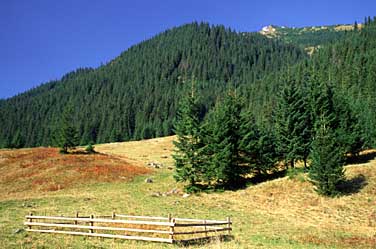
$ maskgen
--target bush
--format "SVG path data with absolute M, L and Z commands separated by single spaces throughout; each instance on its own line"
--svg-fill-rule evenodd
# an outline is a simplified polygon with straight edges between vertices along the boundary
M 86 152 L 89 153 L 96 153 L 94 149 L 96 148 L 90 143 L 89 143 L 85 149 Z
M 304 172 L 305 172 L 304 168 L 290 168 L 287 170 L 287 174 L 285 174 L 289 177 L 288 178 L 292 180 L 295 179 L 301 182 L 303 182 L 305 181 Z

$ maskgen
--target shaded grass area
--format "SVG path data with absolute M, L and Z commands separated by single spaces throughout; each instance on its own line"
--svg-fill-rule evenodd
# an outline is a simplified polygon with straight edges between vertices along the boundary
M 348 157 L 346 163 L 349 164 L 362 164 L 367 163 L 375 159 L 376 157 L 376 151 L 368 150 L 369 151 L 365 151 L 356 156 Z

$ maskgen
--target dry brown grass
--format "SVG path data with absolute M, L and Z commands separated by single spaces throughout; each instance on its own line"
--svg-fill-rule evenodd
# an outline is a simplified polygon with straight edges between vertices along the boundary
M 140 141 L 134 141 L 122 143 L 117 143 L 101 144 L 94 146 L 97 151 L 111 155 L 115 155 L 125 159 L 130 162 L 140 165 L 140 164 L 144 165 L 151 162 L 158 162 L 163 164 L 167 166 L 172 166 L 173 164 L 172 153 L 174 149 L 173 141 L 175 138 L 175 136 L 169 136 L 171 137 L 158 138 Z
M 376 159 L 366 163 L 346 166 L 346 176 L 350 180 L 360 176 L 365 176 L 365 186 L 356 193 L 345 195 L 338 198 L 328 198 L 317 195 L 309 181 L 292 180 L 286 177 L 256 185 L 240 191 L 212 194 L 202 194 L 198 197 L 192 197 L 193 201 L 209 207 L 229 209 L 242 213 L 265 217 L 271 220 L 271 224 L 267 225 L 263 219 L 246 233 L 255 234 L 263 233 L 273 235 L 284 232 L 287 225 L 291 238 L 302 243 L 306 243 L 330 246 L 337 245 L 346 248 L 351 248 L 355 245 L 360 248 L 371 248 L 376 245 Z M 175 137 L 169 137 L 136 142 L 101 145 L 97 147 L 99 151 L 118 155 L 143 163 L 157 160 L 163 161 L 159 155 L 168 155 L 164 162 L 170 165 L 172 161 L 170 154 L 173 150 L 172 142 Z M 237 222 L 244 223 L 241 217 Z M 371 153 L 375 151 L 366 151 L 365 153 Z
M 203 193 L 185 198 L 180 195 L 151 197 L 152 193 L 159 191 L 163 193 L 175 188 L 183 189 L 181 185 L 173 181 L 171 169 L 155 169 L 151 176 L 156 181 L 152 184 L 145 183 L 143 178 L 137 178 L 133 181 L 123 184 L 115 175 L 126 174 L 121 167 L 128 164 L 141 166 L 149 162 L 158 162 L 168 166 L 174 166 L 171 156 L 174 136 L 143 141 L 97 145 L 96 150 L 102 153 L 94 156 L 92 161 L 85 155 L 76 155 L 60 156 L 55 149 L 42 149 L 0 151 L 0 187 L 4 189 L 0 197 L 0 233 L 6 234 L 15 228 L 9 217 L 17 216 L 21 224 L 24 215 L 31 210 L 43 214 L 74 214 L 75 209 L 86 214 L 109 214 L 113 209 L 117 212 L 138 215 L 165 216 L 170 213 L 177 217 L 219 219 L 232 215 L 234 240 L 223 243 L 213 243 L 192 248 L 376 248 L 376 160 L 370 156 L 366 163 L 345 166 L 347 179 L 364 179 L 363 184 L 357 190 L 336 198 L 329 198 L 318 196 L 304 174 L 292 179 L 285 177 L 265 182 L 236 191 L 226 191 L 222 193 Z M 93 239 L 84 240 L 77 237 L 44 235 L 36 234 L 23 237 L 19 235 L 15 241 L 18 246 L 11 246 L 12 236 L 3 237 L 3 244 L 0 235 L 0 244 L 10 248 L 33 247 L 48 247 L 53 243 L 59 248 L 77 246 L 77 248 L 97 247 L 108 248 L 173 248 L 166 245 Z M 43 190 L 43 186 L 32 182 L 42 176 L 53 176 L 57 179 L 75 179 L 82 174 L 86 182 L 103 182 L 87 186 L 81 184 L 58 191 Z M 30 202 L 35 204 L 30 209 L 22 204 Z M 110 167 L 109 162 L 113 168 L 114 175 L 106 171 Z M 371 155 L 376 151 L 366 151 Z M 33 150 L 40 153 L 31 154 Z M 31 189 L 24 188 L 31 185 Z M 2 204 L 6 209 L 1 209 Z
M 4 150 L 0 150 L 0 170 L 2 173 L 0 176 L 0 186 L 2 190 L 0 193 L 0 199 L 12 198 L 18 195 L 23 196 L 27 193 L 53 191 L 59 190 L 82 184 L 102 182 L 109 182 L 129 180 L 135 176 L 142 174 L 150 173 L 152 171 L 145 167 L 135 166 L 120 158 L 104 154 L 72 154 L 64 155 L 60 154 L 56 148 L 32 148 L 34 149 Z

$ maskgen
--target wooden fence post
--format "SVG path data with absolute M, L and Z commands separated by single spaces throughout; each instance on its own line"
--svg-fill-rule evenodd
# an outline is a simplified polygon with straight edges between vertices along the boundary
M 32 218 L 30 218 L 27 220 L 31 223 L 32 222 Z M 31 212 L 30 211 L 29 216 L 32 216 L 34 214 Z M 33 227 L 30 225 L 27 227 L 30 229 Z
M 94 215 L 90 215 L 90 220 L 91 218 L 90 225 L 91 226 L 95 225 L 93 224 L 95 223 L 91 220 L 94 218 Z M 93 229 L 90 229 L 89 232 L 92 233 L 94 232 Z
M 113 210 L 112 214 L 112 218 L 114 221 L 115 217 L 115 212 Z
M 232 234 L 231 233 L 231 218 L 229 217 L 227 217 L 227 221 L 228 235 Z
M 208 235 L 207 231 L 206 220 L 203 221 L 203 222 L 205 226 L 204 227 L 205 233 L 205 237 L 209 236 Z
M 77 210 L 75 216 L 77 218 L 79 217 L 79 213 Z M 77 219 L 76 221 L 75 219 L 74 224 L 77 225 L 78 223 Z
M 173 244 L 174 242 L 174 230 L 175 222 L 175 218 L 174 218 L 169 222 L 173 222 L 172 223 L 170 226 L 170 233 L 169 238 L 172 242 Z M 171 219 L 171 217 L 168 218 Z

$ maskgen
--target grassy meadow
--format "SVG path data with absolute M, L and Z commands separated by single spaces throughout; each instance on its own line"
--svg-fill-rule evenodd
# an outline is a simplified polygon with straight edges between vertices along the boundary
M 28 233 L 23 230 L 24 216 L 31 212 L 41 215 L 74 215 L 76 211 L 86 215 L 109 215 L 112 211 L 123 214 L 166 216 L 170 213 L 175 217 L 194 218 L 223 219 L 227 216 L 232 216 L 234 239 L 224 242 L 214 241 L 207 244 L 191 245 L 190 248 L 376 248 L 376 161 L 373 157 L 374 151 L 364 152 L 363 162 L 346 166 L 346 173 L 348 180 L 347 193 L 337 198 L 326 198 L 317 195 L 303 173 L 251 185 L 244 189 L 217 193 L 202 193 L 183 198 L 183 186 L 173 180 L 173 161 L 171 157 L 174 136 L 137 142 L 115 143 L 99 145 L 95 147 L 99 154 L 87 155 L 82 154 L 60 155 L 55 148 L 43 148 L 12 150 L 0 150 L 0 248 L 178 248 L 182 246 L 156 243 L 49 234 Z M 152 168 L 146 165 L 151 162 L 162 164 L 162 168 Z M 155 193 L 166 193 L 177 188 L 176 194 L 155 196 Z M 154 183 L 145 183 L 147 177 L 152 179 Z

